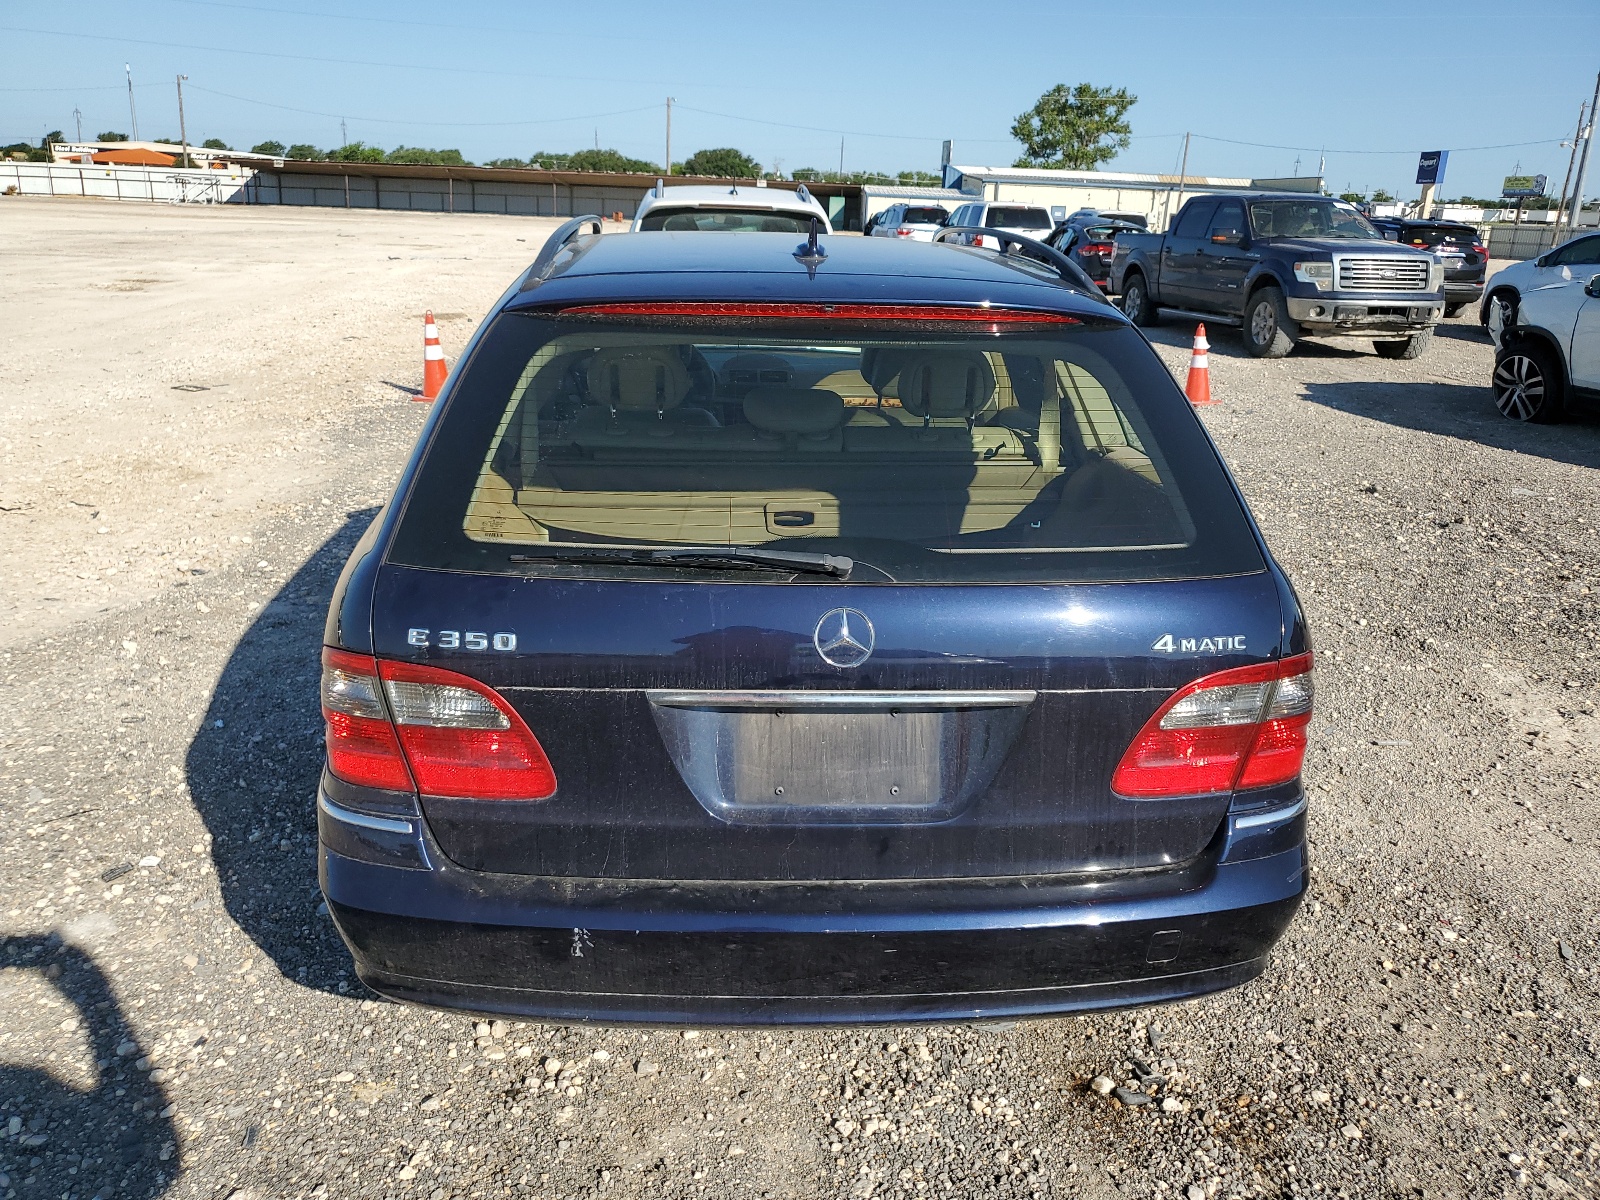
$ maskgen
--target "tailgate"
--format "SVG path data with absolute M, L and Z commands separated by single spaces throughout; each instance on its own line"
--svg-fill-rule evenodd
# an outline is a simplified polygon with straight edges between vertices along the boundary
M 1268 574 L 1185 582 L 1010 586 L 772 585 L 540 580 L 443 572 L 388 565 L 376 582 L 374 632 L 378 656 L 426 663 L 471 675 L 502 692 L 540 739 L 560 781 L 555 795 L 543 801 L 482 801 L 425 795 L 422 808 L 443 853 L 470 870 L 572 877 L 785 880 L 1008 876 L 1168 866 L 1197 856 L 1218 830 L 1229 797 L 1127 801 L 1109 791 L 1110 774 L 1139 729 L 1171 691 L 1198 676 L 1276 656 L 1281 636 L 1278 596 Z M 871 656 L 857 667 L 832 667 L 818 652 L 837 636 L 840 609 L 865 619 L 846 629 L 853 641 L 871 640 Z

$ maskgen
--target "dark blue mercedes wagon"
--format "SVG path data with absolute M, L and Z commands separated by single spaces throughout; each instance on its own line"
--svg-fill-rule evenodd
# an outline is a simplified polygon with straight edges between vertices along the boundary
M 1208 436 L 1150 345 L 1066 260 L 1037 245 L 991 250 L 893 240 L 768 234 L 583 234 L 574 221 L 497 303 L 454 370 L 390 502 L 357 547 L 341 578 L 326 627 L 322 684 L 328 757 L 318 796 L 321 886 L 363 982 L 383 995 L 427 1004 L 564 1021 L 792 1024 L 986 1019 L 1166 1002 L 1237 985 L 1261 973 L 1308 884 L 1301 771 L 1312 701 L 1310 648 L 1299 606 Z

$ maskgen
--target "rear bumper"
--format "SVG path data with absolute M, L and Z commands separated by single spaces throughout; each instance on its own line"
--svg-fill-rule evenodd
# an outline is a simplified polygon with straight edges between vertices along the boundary
M 447 1008 L 549 1020 L 651 1024 L 800 1025 L 986 1019 L 1033 1016 L 1169 1002 L 1235 986 L 1258 975 L 1301 900 L 1307 880 L 1303 803 L 1230 820 L 1201 863 L 1103 884 L 1076 879 L 1013 879 L 801 884 L 540 879 L 465 871 L 443 859 L 422 822 L 387 821 L 388 830 L 352 824 L 324 800 L 320 876 L 332 915 L 366 986 L 396 999 Z

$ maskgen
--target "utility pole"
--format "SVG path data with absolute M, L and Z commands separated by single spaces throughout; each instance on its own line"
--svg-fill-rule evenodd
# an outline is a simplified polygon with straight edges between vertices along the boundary
M 1574 137 L 1570 143 L 1569 162 L 1564 178 L 1553 225 L 1553 235 L 1558 232 L 1563 222 L 1570 186 L 1578 152 L 1578 146 L 1583 133 L 1588 102 L 1581 102 L 1579 114 Z
M 81 110 L 75 107 L 73 113 L 76 124 L 76 137 L 78 142 L 82 143 L 82 117 Z
M 672 105 L 675 99 L 669 96 L 666 100 L 666 141 L 665 152 L 666 156 L 665 169 L 665 175 L 670 176 L 672 172 L 671 124 Z
M 1187 159 L 1189 154 L 1191 133 L 1185 132 L 1180 169 L 1180 174 L 1176 202 L 1172 213 L 1168 214 L 1169 227 L 1173 215 L 1182 205 L 1186 179 Z
M 132 140 L 138 140 L 138 129 L 133 87 L 131 76 L 131 64 L 124 63 L 127 80 L 128 95 L 130 107 L 131 135 Z
M 1589 107 L 1589 119 L 1584 138 L 1582 154 L 1579 160 L 1573 203 L 1568 220 L 1568 229 L 1570 235 L 1581 222 L 1584 203 L 1584 190 L 1587 179 L 1587 172 L 1594 136 L 1596 121 L 1596 108 L 1600 103 L 1600 73 L 1597 73 L 1595 92 Z
M 844 136 L 841 136 L 839 168 L 839 181 L 844 183 L 844 166 L 845 140 Z
M 349 144 L 345 119 L 341 117 L 341 147 Z
M 186 168 L 191 165 L 187 140 L 185 117 L 181 84 L 187 79 L 187 75 L 177 74 L 176 79 L 178 106 L 180 121 L 180 138 L 182 146 L 183 158 L 182 166 Z

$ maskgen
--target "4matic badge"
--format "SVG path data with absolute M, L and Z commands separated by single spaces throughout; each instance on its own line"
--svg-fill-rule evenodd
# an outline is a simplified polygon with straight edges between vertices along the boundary
M 1242 635 L 1214 637 L 1176 639 L 1170 634 L 1164 634 L 1152 644 L 1151 650 L 1167 653 L 1218 653 L 1246 650 L 1246 637 Z

